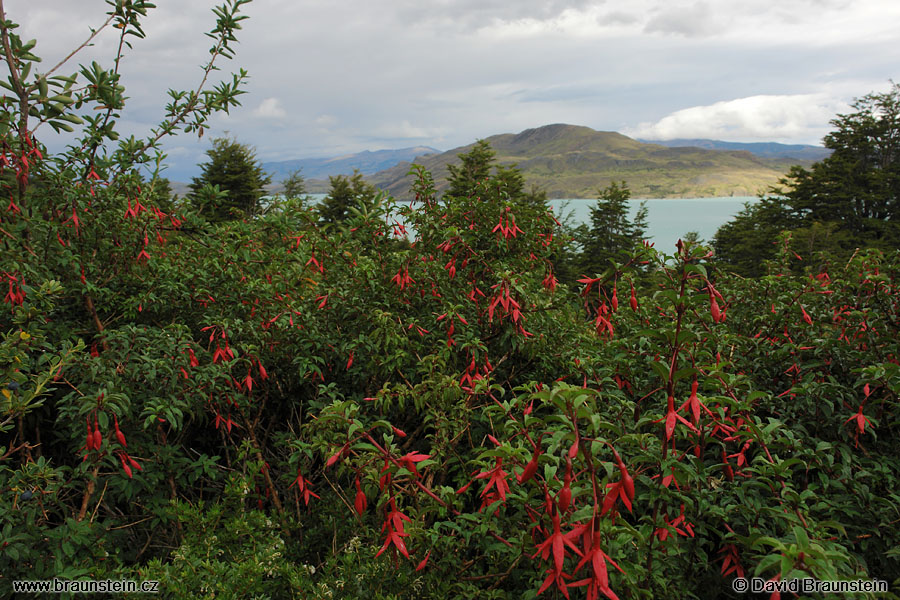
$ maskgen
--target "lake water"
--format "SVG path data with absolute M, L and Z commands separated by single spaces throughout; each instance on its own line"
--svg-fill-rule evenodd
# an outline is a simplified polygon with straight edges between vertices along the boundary
M 759 200 L 755 197 L 720 197 L 716 198 L 687 198 L 647 199 L 648 219 L 648 227 L 645 237 L 655 244 L 656 248 L 670 254 L 674 253 L 676 241 L 690 231 L 697 231 L 700 239 L 710 242 L 719 227 L 729 221 L 743 208 L 745 203 L 754 203 Z M 570 200 L 551 200 L 550 203 L 557 212 L 564 209 L 564 215 L 571 214 L 572 224 L 588 223 L 590 219 L 590 208 L 596 204 L 596 199 L 572 199 Z M 631 200 L 630 205 L 630 218 L 634 218 L 642 200 Z
M 755 197 L 719 197 L 715 198 L 693 198 L 647 199 L 648 217 L 648 228 L 645 237 L 655 244 L 656 248 L 672 255 L 675 251 L 675 243 L 689 231 L 697 231 L 701 240 L 711 241 L 718 228 L 730 220 L 743 208 L 745 203 L 754 203 L 759 200 Z M 557 214 L 571 215 L 571 224 L 588 223 L 590 219 L 590 208 L 595 205 L 597 199 L 573 199 L 565 200 L 557 199 L 548 201 Z M 630 205 L 630 218 L 634 218 L 642 200 L 631 200 Z M 320 201 L 327 194 L 309 194 L 314 202 Z

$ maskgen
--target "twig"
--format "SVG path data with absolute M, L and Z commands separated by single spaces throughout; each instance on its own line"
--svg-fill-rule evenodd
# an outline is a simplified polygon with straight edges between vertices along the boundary
M 154 516 L 150 516 L 143 519 L 141 519 L 135 522 L 123 525 L 113 527 L 109 527 L 108 530 L 112 531 L 113 530 L 117 530 L 129 528 L 152 519 Z
M 109 480 L 107 479 L 105 483 L 100 497 L 90 518 L 90 522 L 93 523 L 95 517 L 108 487 Z
M 115 16 L 114 14 L 111 14 L 103 24 L 97 29 L 92 31 L 91 35 L 80 45 L 72 51 L 47 72 L 43 74 L 43 78 L 47 78 L 69 61 L 73 56 L 89 45 L 96 36 L 111 23 Z M 0 18 L 5 18 L 2 14 L 2 0 L 0 0 Z M 34 83 L 29 89 L 29 91 L 35 88 L 38 84 Z

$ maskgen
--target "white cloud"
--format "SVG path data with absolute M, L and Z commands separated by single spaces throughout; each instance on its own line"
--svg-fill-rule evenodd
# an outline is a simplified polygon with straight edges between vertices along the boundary
M 280 119 L 286 117 L 287 113 L 281 105 L 280 100 L 274 97 L 270 97 L 263 100 L 257 108 L 253 111 L 253 115 L 260 118 L 273 119 Z
M 771 141 L 788 140 L 818 143 L 824 134 L 830 130 L 829 122 L 836 114 L 848 108 L 846 104 L 822 94 L 800 94 L 796 95 L 758 95 L 679 110 L 668 115 L 654 123 L 646 122 L 626 131 L 630 136 L 648 139 L 707 138 L 740 141 L 764 140 Z
M 439 127 L 423 127 L 414 125 L 408 120 L 404 120 L 398 123 L 386 125 L 378 129 L 375 133 L 386 138 L 401 140 L 429 140 L 443 136 L 446 132 L 446 129 Z

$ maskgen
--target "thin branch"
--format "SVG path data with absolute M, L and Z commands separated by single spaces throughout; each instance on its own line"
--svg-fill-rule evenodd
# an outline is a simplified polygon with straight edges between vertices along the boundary
M 115 16 L 114 14 L 111 14 L 103 24 L 97 29 L 92 31 L 91 35 L 83 43 L 73 50 L 64 58 L 48 71 L 41 76 L 47 78 L 59 69 L 71 59 L 76 54 L 88 46 L 97 35 L 111 23 Z M 30 87 L 28 91 L 32 90 L 37 86 L 37 82 Z M 2 10 L 2 0 L 0 0 L 0 10 Z
M 25 98 L 26 91 L 22 84 L 15 60 L 12 53 L 6 21 L 5 9 L 3 4 L 3 0 L 0 0 L 0 22 L 2 22 L 2 45 L 4 53 L 10 72 L 14 88 L 21 101 Z
M 27 125 L 29 116 L 28 95 L 23 85 L 16 61 L 11 48 L 8 30 L 6 26 L 7 21 L 2 0 L 0 0 L 0 39 L 7 64 L 9 68 L 11 80 L 16 94 L 19 98 L 19 117 L 18 132 L 20 145 L 23 149 L 28 132 Z M 20 205 L 24 205 L 26 186 L 25 179 L 17 176 L 18 186 L 18 199 Z

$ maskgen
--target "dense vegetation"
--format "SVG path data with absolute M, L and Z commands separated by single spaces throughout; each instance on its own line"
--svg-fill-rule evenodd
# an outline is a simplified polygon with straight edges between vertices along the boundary
M 893 84 L 889 92 L 868 94 L 853 103 L 854 113 L 839 116 L 831 122 L 835 129 L 823 141 L 832 154 L 808 169 L 796 165 L 777 187 L 755 204 L 749 205 L 732 221 L 718 230 L 714 243 L 719 259 L 743 275 L 758 275 L 765 272 L 765 261 L 774 258 L 778 251 L 771 241 L 779 232 L 789 230 L 798 254 L 814 255 L 822 251 L 833 256 L 847 258 L 859 248 L 877 248 L 891 253 L 900 247 L 900 84 Z
M 125 101 L 116 70 L 90 65 L 70 77 L 35 71 L 34 43 L 22 41 L 3 13 L 2 40 L 10 72 L 0 110 L 3 193 L 11 199 L 0 215 L 0 270 L 4 291 L 0 346 L 0 595 L 9 596 L 13 580 L 61 578 L 160 580 L 164 598 L 533 598 L 537 595 L 599 598 L 733 598 L 732 579 L 754 575 L 773 582 L 794 578 L 900 580 L 898 404 L 898 256 L 864 249 L 846 260 L 799 261 L 785 236 L 765 273 L 751 280 L 730 273 L 702 246 L 680 243 L 671 255 L 633 241 L 641 223 L 605 222 L 620 217 L 624 188 L 608 187 L 582 245 L 555 221 L 542 194 L 527 191 L 517 170 L 496 166 L 485 148 L 462 156 L 442 198 L 425 168 L 415 169 L 414 203 L 397 203 L 349 177 L 332 184 L 343 193 L 318 207 L 305 207 L 300 178 L 293 179 L 291 197 L 261 205 L 239 201 L 211 174 L 188 200 L 172 201 L 155 172 L 158 140 L 175 131 L 203 132 L 210 114 L 236 105 L 243 73 L 207 89 L 173 93 L 165 121 L 145 139 L 118 139 L 113 126 Z M 230 54 L 243 0 L 220 6 L 203 80 Z M 126 40 L 142 37 L 140 20 L 152 4 L 113 1 L 107 22 Z M 79 141 L 52 157 L 34 133 L 81 126 Z M 598 264 L 583 249 L 612 232 L 623 249 Z M 252 152 L 233 159 L 253 170 Z

